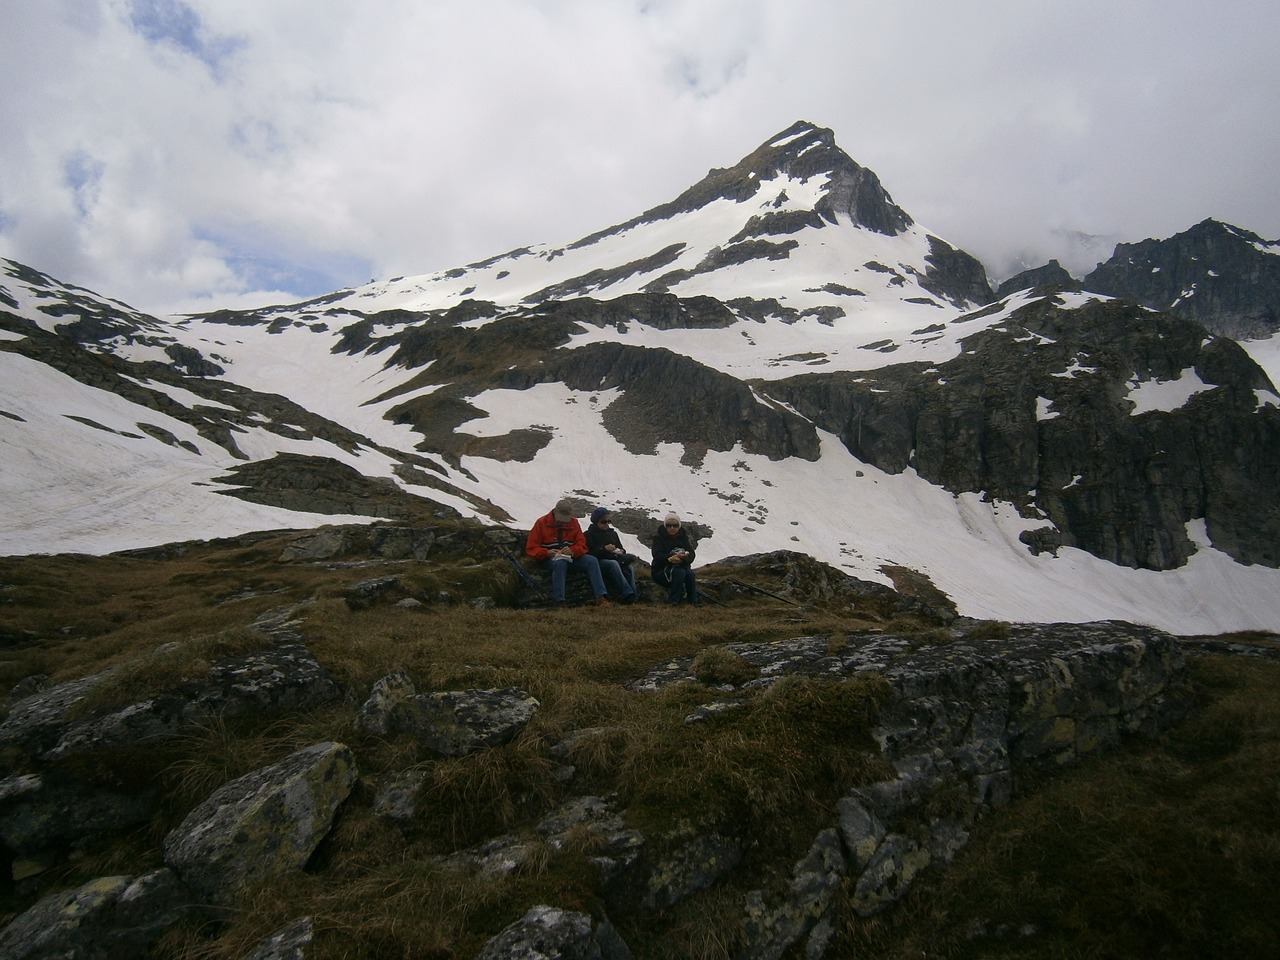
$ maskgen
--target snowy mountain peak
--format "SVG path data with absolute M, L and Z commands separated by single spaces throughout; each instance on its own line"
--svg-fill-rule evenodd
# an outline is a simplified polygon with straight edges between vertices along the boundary
M 810 185 L 798 210 L 793 198 L 772 197 L 769 201 L 776 209 L 762 213 L 753 230 L 753 235 L 794 233 L 804 225 L 820 225 L 804 213 L 815 213 L 826 223 L 837 224 L 841 216 L 853 225 L 894 237 L 912 225 L 912 218 L 894 204 L 874 173 L 856 163 L 836 144 L 834 132 L 805 121 L 799 121 L 768 140 L 729 169 L 712 169 L 705 178 L 671 203 L 647 212 L 641 219 L 654 219 L 700 208 L 719 198 L 741 203 L 757 197 L 770 184 L 787 181 Z
M 776 318 L 791 324 L 808 318 L 825 325 L 887 305 L 905 306 L 926 324 L 930 310 L 979 307 L 992 299 L 984 270 L 976 260 L 920 228 L 889 196 L 874 173 L 853 161 L 835 142 L 833 131 L 801 121 L 771 138 L 731 167 L 713 170 L 673 200 L 565 246 L 526 248 L 438 274 L 372 284 L 328 301 L 334 305 L 366 312 L 389 310 L 445 310 L 470 299 L 508 307 L 574 298 L 612 299 L 633 294 L 671 293 L 681 297 L 710 296 L 732 304 L 754 319 Z

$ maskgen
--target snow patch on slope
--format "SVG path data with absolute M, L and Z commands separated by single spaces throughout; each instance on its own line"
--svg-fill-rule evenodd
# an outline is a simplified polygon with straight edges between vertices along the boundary
M 188 424 L 130 403 L 111 393 L 86 386 L 42 364 L 14 354 L 0 353 L 0 377 L 6 385 L 5 416 L 0 417 L 0 447 L 5 452 L 0 472 L 0 501 L 5 504 L 6 521 L 0 531 L 0 555 L 65 552 L 103 553 L 173 541 L 230 536 L 255 530 L 369 522 L 372 518 L 299 513 L 245 502 L 217 492 L 232 488 L 214 480 L 242 462 L 201 436 Z M 258 429 L 237 433 L 237 443 L 263 457 L 285 450 L 350 460 L 349 456 L 328 444 L 287 440 Z M 142 423 L 174 435 L 178 445 L 169 445 L 144 432 Z
M 531 426 L 551 427 L 552 439 L 528 464 L 463 457 L 463 467 L 477 477 L 476 486 L 509 509 L 519 525 L 529 526 L 565 494 L 614 508 L 636 508 L 657 517 L 672 509 L 705 532 L 699 548 L 700 561 L 781 549 L 801 551 L 863 579 L 889 583 L 882 566 L 901 565 L 926 573 L 968 616 L 1013 620 L 1132 620 L 1183 634 L 1273 628 L 1280 623 L 1280 570 L 1239 565 L 1209 545 L 1201 526 L 1196 533 L 1201 549 L 1183 569 L 1158 573 L 1118 567 L 1078 550 L 1063 549 L 1058 557 L 1033 555 L 1017 537 L 1045 521 L 1021 517 L 1010 504 L 985 502 L 973 494 L 955 496 L 908 472 L 891 476 L 854 458 L 835 436 L 821 433 L 821 457 L 813 462 L 796 459 L 776 462 L 737 449 L 708 453 L 697 469 L 681 465 L 682 448 L 664 443 L 651 455 L 630 454 L 605 431 L 600 419 L 613 391 L 576 392 L 560 384 L 543 384 L 526 391 L 494 390 L 472 400 L 491 417 L 470 423 L 466 432 L 492 436 Z M 647 533 L 623 537 L 629 548 L 647 557 Z M 1231 598 L 1231 604 L 1210 600 L 1217 589 Z M 776 506 L 784 495 L 789 507 L 783 513 Z

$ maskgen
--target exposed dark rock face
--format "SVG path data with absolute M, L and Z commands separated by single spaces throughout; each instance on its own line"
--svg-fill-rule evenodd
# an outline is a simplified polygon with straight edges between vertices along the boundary
M 746 383 L 670 351 L 599 342 L 555 355 L 545 365 L 552 377 L 577 390 L 621 389 L 623 393 L 603 413 L 604 426 L 633 453 L 652 453 L 660 441 L 684 443 L 687 462 L 699 462 L 707 450 L 728 451 L 740 442 L 746 452 L 762 454 L 776 460 L 795 455 L 813 461 L 819 454 L 819 440 L 811 425 L 785 409 L 760 403 Z
M 399 519 L 419 518 L 444 510 L 456 513 L 435 503 L 405 492 L 389 479 L 366 477 L 351 467 L 330 458 L 281 453 L 268 460 L 257 461 L 233 468 L 230 475 L 218 479 L 222 482 L 238 486 L 224 493 L 247 501 L 320 514 L 370 516 Z
M 1280 502 L 1273 479 L 1280 474 L 1280 411 L 1274 386 L 1234 341 L 1208 338 L 1200 325 L 1118 301 L 1092 302 L 1071 311 L 1043 299 L 1018 310 L 1008 321 L 965 339 L 963 355 L 935 367 L 900 365 L 857 375 L 814 374 L 769 384 L 767 391 L 839 436 L 854 455 L 893 474 L 913 466 L 922 477 L 955 492 L 978 492 L 1018 504 L 1027 514 L 1045 516 L 1047 528 L 1029 539 L 1037 550 L 1074 545 L 1119 565 L 1160 570 L 1180 566 L 1195 549 L 1185 532 L 1188 521 L 1204 518 L 1213 544 L 1242 562 L 1280 565 Z M 1134 389 L 1183 379 L 1195 393 L 1172 409 L 1135 410 Z
M 408 365 L 431 364 L 422 376 L 422 383 L 441 383 L 443 388 L 404 403 L 391 411 L 397 422 L 409 423 L 424 436 L 424 445 L 452 457 L 475 456 L 528 461 L 551 440 L 551 433 L 539 430 L 514 431 L 502 437 L 469 437 L 465 424 L 484 415 L 469 399 L 487 389 L 527 389 L 541 383 L 560 382 L 580 391 L 621 390 L 604 414 L 605 427 L 632 453 L 652 453 L 659 441 L 684 444 L 686 462 L 699 463 L 707 450 L 727 451 L 740 442 L 746 451 L 780 459 L 793 455 L 816 460 L 820 445 L 811 425 L 783 408 L 760 402 L 746 383 L 671 351 L 606 342 L 559 350 L 582 325 L 617 326 L 638 322 L 664 329 L 728 326 L 738 320 L 722 303 L 705 297 L 683 299 L 661 294 L 640 294 L 605 302 L 578 299 L 540 308 L 535 315 L 508 316 L 476 329 L 432 327 L 407 331 L 394 359 Z
M 1188 230 L 1165 240 L 1148 239 L 1137 243 L 1117 245 L 1113 256 L 1083 279 L 1084 289 L 1133 300 L 1149 307 L 1200 322 L 1212 332 L 1237 339 L 1269 336 L 1280 329 L 1280 242 L 1267 242 L 1252 233 L 1208 218 Z
M 675 243 L 649 256 L 611 269 L 598 269 L 542 289 L 524 298 L 526 303 L 538 303 L 605 287 L 625 280 L 637 274 L 647 273 L 661 268 L 675 261 L 684 249 L 685 243 Z
M 180 344 L 170 344 L 165 348 L 165 352 L 173 362 L 174 368 L 190 377 L 215 377 L 223 375 L 226 371 L 222 366 L 209 360 L 197 349 Z
M 1002 299 L 1018 291 L 1040 288 L 1048 290 L 1079 290 L 1081 286 L 1055 258 L 1044 265 L 1023 271 L 1009 278 L 1000 284 L 995 292 L 996 297 Z
M 955 249 L 940 239 L 930 236 L 930 254 L 925 258 L 929 268 L 924 276 L 920 278 L 920 286 L 960 307 L 968 303 L 985 304 L 991 302 L 993 296 L 984 268 L 979 261 L 963 251 Z
M 538 312 L 553 317 L 571 319 L 579 323 L 600 327 L 624 329 L 632 322 L 662 330 L 685 329 L 712 329 L 728 327 L 736 322 L 736 317 L 721 301 L 706 296 L 680 297 L 673 294 L 644 293 L 626 295 L 607 300 L 579 298 L 541 305 Z

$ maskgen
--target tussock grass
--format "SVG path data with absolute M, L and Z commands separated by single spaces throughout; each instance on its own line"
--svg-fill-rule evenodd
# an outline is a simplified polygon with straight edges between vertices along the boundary
M 162 865 L 162 838 L 191 808 L 222 784 L 322 739 L 350 744 L 360 768 L 356 787 L 305 873 L 255 890 L 227 918 L 189 920 L 165 935 L 152 960 L 236 960 L 276 929 L 305 914 L 316 918 L 310 958 L 474 956 L 484 941 L 536 902 L 600 912 L 593 842 L 584 834 L 559 852 L 542 845 L 518 872 L 496 881 L 444 867 L 440 858 L 506 832 L 532 840 L 532 826 L 572 796 L 608 796 L 658 859 L 707 830 L 741 838 L 746 856 L 734 876 L 656 916 L 609 909 L 637 958 L 728 958 L 744 946 L 742 900 L 749 890 L 779 891 L 818 830 L 831 825 L 835 800 L 850 787 L 889 776 L 869 736 L 887 688 L 879 680 L 790 679 L 748 694 L 719 689 L 755 678 L 757 670 L 727 648 L 734 643 L 821 636 L 837 651 L 852 634 L 889 629 L 928 644 L 949 641 L 934 621 L 816 602 L 802 608 L 750 594 L 727 606 L 477 610 L 462 600 L 480 593 L 502 601 L 514 593 L 514 574 L 503 564 L 460 555 L 437 563 L 279 563 L 289 533 L 138 556 L 0 558 L 0 694 L 32 674 L 58 681 L 115 669 L 83 710 L 118 706 L 206 673 L 211 664 L 273 641 L 250 625 L 267 611 L 291 610 L 308 647 L 349 697 L 310 714 L 216 719 L 167 744 L 70 758 L 54 772 L 132 791 L 159 788 L 164 799 L 151 824 L 90 846 L 48 875 L 46 890 Z M 1114 753 L 1042 782 L 1022 781 L 1014 806 L 981 822 L 951 870 L 926 873 L 902 907 L 883 919 L 846 917 L 829 957 L 1220 957 L 1280 955 L 1272 889 L 1280 867 L 1280 667 L 1266 662 L 1205 658 L 1195 661 L 1202 706 L 1193 719 L 1158 741 Z M 511 744 L 465 757 L 432 756 L 408 735 L 376 737 L 356 729 L 355 712 L 378 678 L 407 670 L 419 692 L 473 688 L 522 688 L 542 704 L 527 728 Z M 373 801 L 383 777 L 409 771 L 424 778 L 416 815 L 403 825 L 373 815 Z M 401 592 L 426 599 L 423 607 L 351 609 L 345 599 L 351 584 L 391 573 L 401 578 Z M 697 680 L 642 694 L 625 687 L 652 665 L 692 657 Z M 0 925 L 33 902 L 40 890 L 0 891 Z M 698 723 L 685 722 L 698 706 L 742 701 Z M 939 796 L 933 812 L 945 817 L 954 798 Z M 1272 635 L 1228 638 L 1268 647 Z
M 618 787 L 638 827 L 660 845 L 664 837 L 676 842 L 691 831 L 715 831 L 746 837 L 767 856 L 800 848 L 816 834 L 815 824 L 830 817 L 836 798 L 852 786 L 886 776 L 886 767 L 876 760 L 870 732 L 888 685 L 871 677 L 844 681 L 788 678 L 724 714 L 691 725 L 684 721 L 690 707 L 709 698 L 678 688 L 667 691 L 665 716 L 651 718 L 634 736 L 618 775 Z
M 756 678 L 760 670 L 741 656 L 722 646 L 714 646 L 703 650 L 694 657 L 691 668 L 694 675 L 699 682 L 709 685 L 727 684 L 737 686 Z

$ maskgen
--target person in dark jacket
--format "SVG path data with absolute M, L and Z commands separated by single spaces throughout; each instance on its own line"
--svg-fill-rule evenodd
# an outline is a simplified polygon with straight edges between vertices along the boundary
M 655 532 L 652 539 L 652 576 L 655 582 L 668 588 L 668 604 L 675 605 L 685 602 L 696 604 L 698 600 L 696 578 L 692 567 L 695 557 L 695 546 L 691 537 L 675 513 L 669 513 L 664 522 Z
M 636 558 L 623 548 L 619 535 L 611 524 L 612 513 L 606 508 L 598 507 L 591 513 L 591 523 L 584 533 L 590 554 L 597 559 L 603 577 L 618 587 L 623 605 L 635 603 L 637 595 L 632 564 Z
M 597 605 L 610 606 L 601 576 L 598 561 L 589 553 L 582 529 L 574 516 L 571 501 L 562 498 L 551 511 L 538 519 L 530 531 L 526 544 L 526 553 L 541 564 L 550 566 L 553 602 L 560 604 L 565 603 L 567 574 L 570 570 L 586 574 L 591 582 Z

